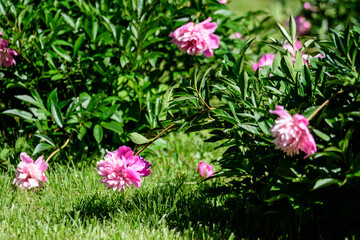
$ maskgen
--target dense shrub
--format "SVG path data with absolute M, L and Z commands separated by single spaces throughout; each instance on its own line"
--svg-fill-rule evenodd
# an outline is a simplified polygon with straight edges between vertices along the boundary
M 242 204 L 236 206 L 240 215 L 236 225 L 239 234 L 245 237 L 277 238 L 281 237 L 294 239 L 343 238 L 358 233 L 359 225 L 358 217 L 360 210 L 357 203 L 360 199 L 359 184 L 360 158 L 358 134 L 360 133 L 359 110 L 360 106 L 359 97 L 360 78 L 358 73 L 360 69 L 359 41 L 360 33 L 357 27 L 347 27 L 343 32 L 333 31 L 330 36 L 330 40 L 318 42 L 311 40 L 304 43 L 304 47 L 298 50 L 294 56 L 274 39 L 268 44 L 277 51 L 271 66 L 265 66 L 254 71 L 246 58 L 245 52 L 249 48 L 251 40 L 241 49 L 240 54 L 228 54 L 224 56 L 223 64 L 214 69 L 209 66 L 192 69 L 190 78 L 184 79 L 179 87 L 173 90 L 173 98 L 169 105 L 172 115 L 179 116 L 178 127 L 189 132 L 208 128 L 212 135 L 207 141 L 221 143 L 221 147 L 226 149 L 221 159 L 216 160 L 222 168 L 215 176 L 227 178 L 229 183 L 217 189 L 211 189 L 209 193 L 227 194 L 239 196 Z M 283 105 L 292 115 L 299 113 L 309 119 L 311 132 L 317 144 L 317 152 L 310 157 L 304 158 L 306 154 L 301 152 L 292 156 L 276 148 L 270 131 L 276 117 L 268 111 L 274 110 L 277 105 Z M 295 26 L 290 22 L 290 33 L 280 26 L 283 36 L 291 45 L 295 46 Z M 305 63 L 302 54 L 313 44 L 319 51 L 325 58 L 306 57 Z
M 156 0 L 118 1 L 79 1 L 75 0 L 53 1 L 34 1 L 18 0 L 1 2 L 1 30 L 4 34 L 3 38 L 9 41 L 9 47 L 17 51 L 19 56 L 15 57 L 16 65 L 10 68 L 2 68 L 0 91 L 1 111 L 9 116 L 1 115 L 1 135 L 4 160 L 17 141 L 25 138 L 35 154 L 45 150 L 52 151 L 63 144 L 69 137 L 72 148 L 68 153 L 67 158 L 75 155 L 77 160 L 86 158 L 114 145 L 129 144 L 131 132 L 148 132 L 161 127 L 159 123 L 160 99 L 164 91 L 188 73 L 188 69 L 196 65 L 215 63 L 220 61 L 226 52 L 233 51 L 241 44 L 241 40 L 228 38 L 232 34 L 239 32 L 246 36 L 258 34 L 259 39 L 267 37 L 262 30 L 270 28 L 275 24 L 265 13 L 259 12 L 243 17 L 235 16 L 226 6 L 215 1 Z M 215 34 L 220 36 L 220 48 L 214 52 L 217 57 L 190 56 L 179 51 L 175 44 L 171 44 L 169 34 L 188 21 L 199 22 L 210 16 L 218 25 Z M 260 21 L 256 19 L 258 15 L 266 16 Z

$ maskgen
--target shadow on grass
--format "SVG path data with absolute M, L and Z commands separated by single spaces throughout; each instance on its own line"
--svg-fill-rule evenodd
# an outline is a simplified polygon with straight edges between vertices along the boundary
M 119 217 L 127 221 L 139 221 L 155 228 L 160 225 L 167 225 L 169 229 L 174 229 L 191 238 L 205 238 L 226 239 L 233 238 L 235 218 L 238 214 L 234 209 L 231 210 L 224 205 L 225 198 L 208 198 L 201 190 L 207 185 L 188 184 L 181 182 L 171 184 L 161 184 L 149 190 L 143 189 L 123 194 L 115 192 L 103 195 L 96 193 L 91 196 L 86 196 L 79 200 L 79 201 L 67 215 L 72 219 L 80 219 L 84 222 L 88 219 L 96 218 L 102 221 L 105 219 L 109 220 Z

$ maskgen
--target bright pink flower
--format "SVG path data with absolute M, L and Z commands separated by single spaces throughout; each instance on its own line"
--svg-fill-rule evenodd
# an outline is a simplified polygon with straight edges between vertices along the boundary
M 15 50 L 8 48 L 7 49 L 8 43 L 8 41 L 4 39 L 0 38 L 0 66 L 1 68 L 3 64 L 5 67 L 9 67 L 13 65 L 16 65 L 16 61 L 14 60 L 13 56 L 17 56 L 18 54 Z M 0 32 L 1 33 L 0 35 L 4 35 Z
M 292 156 L 299 153 L 299 149 L 306 153 L 305 159 L 317 151 L 316 144 L 314 139 L 308 128 L 309 123 L 307 119 L 303 116 L 299 114 L 292 116 L 285 110 L 283 106 L 276 106 L 276 110 L 270 110 L 270 113 L 279 115 L 279 118 L 275 121 L 275 125 L 272 126 L 270 130 L 272 134 L 275 138 L 273 142 L 277 147 L 277 148 L 282 150 L 288 155 Z
M 204 21 L 198 24 L 194 24 L 193 22 L 188 23 L 178 28 L 172 33 L 169 36 L 173 38 L 171 42 L 176 44 L 180 50 L 185 52 L 190 55 L 197 55 L 204 54 L 206 58 L 214 55 L 212 49 L 217 49 L 219 46 L 219 37 L 213 33 L 217 27 L 217 24 L 211 22 L 211 16 Z
M 238 32 L 236 32 L 232 34 L 229 36 L 229 39 L 241 39 L 242 37 L 242 35 Z
M 141 177 L 147 177 L 150 173 L 150 166 L 152 165 L 143 158 L 139 156 L 135 156 L 131 148 L 122 145 L 119 149 L 112 152 L 109 152 L 105 155 L 104 160 L 97 162 L 98 175 L 103 178 L 99 181 L 104 184 L 110 189 L 117 190 L 124 193 L 125 188 L 130 187 L 132 183 L 138 189 L 141 185 L 142 181 Z
M 269 65 L 271 66 L 273 62 L 275 55 L 276 54 L 265 54 L 259 59 L 258 63 L 254 63 L 253 66 L 254 71 L 258 70 L 256 69 L 262 66 Z
M 202 178 L 206 178 L 212 176 L 213 176 L 214 172 L 213 168 L 212 166 L 201 161 L 197 167 L 196 169 L 199 173 L 201 177 Z
M 16 177 L 12 183 L 16 185 L 14 186 L 19 186 L 20 188 L 27 189 L 38 187 L 42 187 L 42 183 L 47 181 L 47 179 L 44 173 L 48 166 L 46 162 L 43 160 L 45 156 L 40 156 L 34 163 L 33 159 L 26 154 L 27 153 L 22 152 L 20 155 L 21 160 L 22 160 L 18 165 L 17 169 L 16 170 Z
M 222 4 L 226 4 L 227 2 L 227 0 L 219 0 L 219 3 Z

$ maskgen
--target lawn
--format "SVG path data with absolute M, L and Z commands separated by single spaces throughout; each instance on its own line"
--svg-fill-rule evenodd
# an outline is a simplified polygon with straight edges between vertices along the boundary
M 223 207 L 224 199 L 219 197 L 214 199 L 206 198 L 201 191 L 207 184 L 214 185 L 218 180 L 212 180 L 202 183 L 200 178 L 196 171 L 196 164 L 200 161 L 207 161 L 217 157 L 221 154 L 221 150 L 213 151 L 213 144 L 202 142 L 201 138 L 193 134 L 189 136 L 182 134 L 170 134 L 165 140 L 161 139 L 144 152 L 148 161 L 152 163 L 152 174 L 144 180 L 143 184 L 139 189 L 133 188 L 124 193 L 114 192 L 105 188 L 99 181 L 94 163 L 81 169 L 76 168 L 71 162 L 66 166 L 50 163 L 50 167 L 47 171 L 48 182 L 44 189 L 25 191 L 13 187 L 12 182 L 14 175 L 13 166 L 0 177 L 1 208 L 0 212 L 0 239 L 187 239 L 191 238 L 204 239 L 231 239 L 235 236 L 228 225 L 230 212 Z

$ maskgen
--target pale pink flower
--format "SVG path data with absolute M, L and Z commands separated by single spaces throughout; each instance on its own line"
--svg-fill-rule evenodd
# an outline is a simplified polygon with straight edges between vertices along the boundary
M 276 54 L 265 54 L 259 59 L 258 63 L 253 63 L 253 68 L 255 72 L 259 67 L 261 67 L 266 65 L 270 65 L 271 66 L 273 62 L 275 55 Z
M 319 9 L 315 6 L 314 6 L 309 2 L 304 2 L 303 6 L 305 10 L 309 10 L 310 11 L 315 12 Z
M 299 114 L 292 116 L 285 110 L 283 106 L 276 106 L 276 110 L 270 110 L 270 113 L 279 115 L 279 118 L 275 122 L 275 126 L 274 124 L 270 129 L 273 137 L 275 137 L 273 142 L 277 147 L 277 148 L 282 150 L 288 155 L 292 156 L 299 153 L 299 149 L 306 153 L 305 159 L 317 151 L 316 144 L 314 139 L 308 128 L 309 123 L 307 119 L 303 116 Z
M 300 41 L 296 41 L 295 44 L 295 49 L 292 47 L 290 43 L 287 43 L 282 47 L 287 50 L 295 57 L 296 55 L 296 51 L 298 51 L 302 46 L 301 42 Z
M 219 0 L 219 3 L 222 4 L 226 4 L 227 2 L 227 0 Z
M 217 24 L 211 22 L 211 16 L 204 21 L 198 24 L 194 24 L 193 22 L 188 23 L 178 28 L 172 33 L 169 36 L 173 38 L 171 42 L 176 44 L 181 51 L 185 52 L 190 55 L 197 55 L 204 54 L 206 58 L 213 56 L 213 49 L 217 49 L 219 46 L 219 37 L 213 33 L 217 27 Z
M 309 65 L 308 63 L 309 68 L 311 66 L 311 62 L 310 59 L 315 58 L 325 58 L 322 54 L 318 54 L 314 56 L 309 55 L 305 54 L 302 55 L 303 59 L 305 65 L 308 61 Z
M 8 41 L 4 39 L 0 38 L 0 66 L 1 68 L 3 64 L 5 67 L 9 67 L 13 65 L 16 65 L 16 61 L 14 60 L 13 56 L 17 56 L 18 54 L 15 50 L 8 48 L 7 49 L 8 43 Z M 1 33 L 0 35 L 4 35 L 0 32 Z
M 296 31 L 297 35 L 303 35 L 307 33 L 310 30 L 311 26 L 310 22 L 308 22 L 305 18 L 305 17 L 300 15 L 300 16 L 295 17 L 294 19 L 296 23 Z
M 104 184 L 110 189 L 117 190 L 120 192 L 124 192 L 125 188 L 133 185 L 138 189 L 141 185 L 142 181 L 141 177 L 147 177 L 150 173 L 150 166 L 152 165 L 143 158 L 139 156 L 135 156 L 131 148 L 122 145 L 119 149 L 112 152 L 107 151 L 107 153 L 104 158 L 104 160 L 97 162 L 98 175 L 103 178 L 99 181 Z
M 16 177 L 13 182 L 14 185 L 24 189 L 29 189 L 43 186 L 43 183 L 47 182 L 47 179 L 44 173 L 48 166 L 46 162 L 43 160 L 45 156 L 40 156 L 34 163 L 33 159 L 25 153 L 23 151 L 20 155 L 21 160 L 22 160 L 18 165 L 17 169 L 16 170 Z
M 202 161 L 201 161 L 197 167 L 196 169 L 199 173 L 201 177 L 202 178 L 206 178 L 212 176 L 213 176 L 214 172 L 213 167 L 211 165 L 207 164 Z
M 241 39 L 242 37 L 242 35 L 238 32 L 236 32 L 232 34 L 229 36 L 229 39 Z

